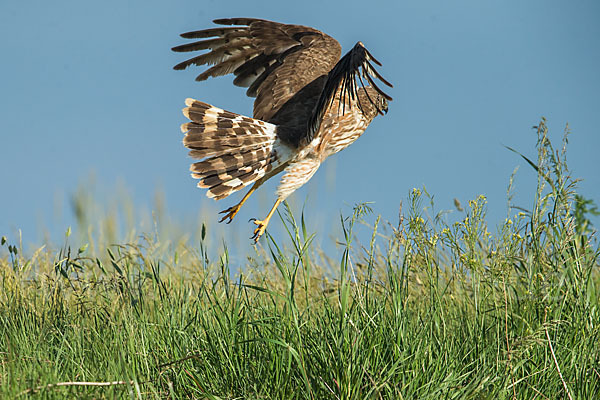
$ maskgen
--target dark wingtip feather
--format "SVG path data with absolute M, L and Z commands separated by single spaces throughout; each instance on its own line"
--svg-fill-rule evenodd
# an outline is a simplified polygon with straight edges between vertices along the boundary
M 193 50 L 188 50 L 190 46 L 189 42 L 188 44 L 179 45 L 171 48 L 172 51 L 177 52 L 186 52 L 191 51 Z
M 214 37 L 220 37 L 229 32 L 239 31 L 245 29 L 244 27 L 216 27 L 202 30 L 192 31 L 180 34 L 181 37 L 188 39 L 194 39 Z
M 383 77 L 370 63 L 367 59 L 365 62 L 368 67 L 369 67 L 369 71 L 367 72 L 372 72 L 378 79 L 386 85 L 392 88 L 393 88 L 393 85 L 384 78 Z
M 252 20 L 253 19 L 245 18 L 220 18 L 222 19 L 217 19 L 213 20 L 213 23 L 221 25 L 248 25 L 248 21 Z
M 391 96 L 388 95 L 379 88 L 369 74 L 368 73 L 364 75 L 366 77 L 370 84 L 378 93 L 389 101 L 393 100 L 392 99 Z
M 173 67 L 174 70 L 184 70 L 190 65 L 189 62 L 190 61 L 185 61 L 178 64 Z
M 261 21 L 266 21 L 262 19 L 252 18 L 243 17 L 239 17 L 237 18 L 225 18 L 217 19 L 213 20 L 213 23 L 221 25 L 234 25 L 247 26 L 254 22 Z
M 234 25 L 233 20 L 235 19 L 229 18 L 221 18 L 219 19 L 214 19 L 212 22 L 216 24 L 223 25 Z
M 365 50 L 370 60 L 371 60 L 376 64 L 379 66 L 383 66 L 382 65 L 368 50 L 368 49 L 365 48 Z
M 211 39 L 197 41 L 190 43 L 183 44 L 172 48 L 173 51 L 178 52 L 189 52 L 209 49 L 213 49 L 215 45 L 216 46 L 220 45 L 224 43 L 224 38 L 213 38 Z
M 172 47 L 171 50 L 175 52 L 182 52 L 181 47 L 184 45 L 177 45 L 179 46 Z

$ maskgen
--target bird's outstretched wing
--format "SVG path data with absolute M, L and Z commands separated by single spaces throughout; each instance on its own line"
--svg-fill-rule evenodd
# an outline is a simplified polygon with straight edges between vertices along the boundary
M 247 96 L 256 97 L 254 104 L 254 118 L 267 121 L 290 99 L 300 90 L 318 77 L 328 74 L 340 57 L 341 53 L 341 46 L 335 39 L 313 28 L 304 26 L 283 24 L 260 19 L 243 18 L 215 19 L 214 23 L 227 26 L 185 33 L 180 36 L 191 39 L 206 39 L 174 47 L 172 51 L 181 52 L 211 50 L 174 66 L 176 70 L 184 69 L 191 65 L 213 65 L 208 69 L 196 77 L 198 81 L 231 73 L 235 74 L 234 85 L 248 87 Z
M 367 100 L 377 113 L 384 114 L 381 105 L 373 95 L 369 95 L 370 90 L 366 90 L 368 87 L 365 82 L 373 89 L 370 93 L 375 93 L 391 102 L 392 98 L 378 87 L 374 80 L 376 78 L 389 87 L 394 87 L 376 71 L 371 62 L 381 66 L 380 62 L 375 59 L 362 43 L 358 42 L 345 56 L 341 58 L 329 73 L 325 85 L 314 110 L 309 123 L 307 135 L 308 141 L 312 140 L 319 130 L 324 114 L 338 96 L 339 114 L 344 114 L 347 106 L 356 103 L 361 112 L 365 112 L 366 104 L 361 104 L 358 93 L 363 87 Z

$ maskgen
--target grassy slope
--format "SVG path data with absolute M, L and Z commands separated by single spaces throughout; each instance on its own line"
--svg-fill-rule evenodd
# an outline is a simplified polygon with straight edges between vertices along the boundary
M 158 252 L 159 243 L 147 241 L 109 248 L 104 257 L 86 257 L 87 250 L 44 251 L 24 259 L 18 249 L 3 242 L 9 251 L 0 261 L 0 397 L 85 398 L 406 398 L 498 398 L 600 398 L 600 335 L 598 246 L 586 222 L 586 203 L 577 199 L 561 151 L 552 150 L 543 121 L 539 128 L 538 160 L 533 163 L 540 173 L 534 209 L 509 216 L 493 235 L 487 231 L 484 196 L 471 201 L 462 221 L 449 225 L 425 203 L 428 194 L 413 190 L 402 223 L 383 234 L 375 222 L 372 242 L 363 246 L 351 240 L 368 207 L 358 205 L 353 216 L 344 220 L 343 258 L 331 264 L 311 248 L 304 224 L 287 214 L 291 245 L 283 250 L 271 239 L 266 252 L 250 257 L 244 275 L 231 280 L 226 250 L 218 260 L 208 260 L 205 249 L 184 247 Z M 75 386 L 67 382 L 104 382 L 107 386 Z M 66 381 L 65 386 L 47 386 Z

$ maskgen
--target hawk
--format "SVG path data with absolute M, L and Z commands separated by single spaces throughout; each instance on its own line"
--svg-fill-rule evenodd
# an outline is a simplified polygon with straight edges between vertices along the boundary
M 181 125 L 181 130 L 185 135 L 183 142 L 192 158 L 200 160 L 190 166 L 192 177 L 199 179 L 198 187 L 208 189 L 207 196 L 219 200 L 251 184 L 252 186 L 239 203 L 221 212 L 225 214 L 219 222 L 231 222 L 247 199 L 266 181 L 281 172 L 285 172 L 277 189 L 275 204 L 263 220 L 253 220 L 257 226 L 251 239 L 258 242 L 279 204 L 289 195 L 308 181 L 327 157 L 347 147 L 360 137 L 376 115 L 387 113 L 390 97 L 375 84 L 374 78 L 392 87 L 375 69 L 372 63 L 382 66 L 360 42 L 341 58 L 341 46 L 335 39 L 318 30 L 306 26 L 285 24 L 253 18 L 214 19 L 218 27 L 180 34 L 182 38 L 200 40 L 174 47 L 175 52 L 208 51 L 175 65 L 174 70 L 182 70 L 192 65 L 207 65 L 212 66 L 197 76 L 196 81 L 234 73 L 234 85 L 248 88 L 246 94 L 255 98 L 252 118 L 221 109 L 206 103 L 188 98 L 183 113 L 191 121 Z

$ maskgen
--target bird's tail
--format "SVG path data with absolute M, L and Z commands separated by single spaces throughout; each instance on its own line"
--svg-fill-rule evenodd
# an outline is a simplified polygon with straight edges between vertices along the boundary
M 282 164 L 282 157 L 287 151 L 276 136 L 277 125 L 233 113 L 193 99 L 186 99 L 187 107 L 183 109 L 183 114 L 192 121 L 182 124 L 181 128 L 185 135 L 183 142 L 190 150 L 190 157 L 203 160 L 190 165 L 193 178 L 200 179 L 197 187 L 208 188 L 207 197 L 219 200 L 265 176 L 270 171 Z

